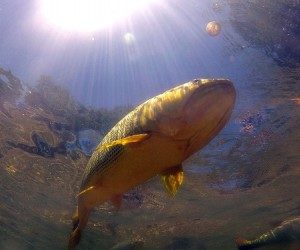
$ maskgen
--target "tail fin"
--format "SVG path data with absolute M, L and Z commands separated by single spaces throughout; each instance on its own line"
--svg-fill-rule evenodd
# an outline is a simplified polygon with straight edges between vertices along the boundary
M 78 207 L 76 207 L 76 209 L 73 215 L 72 219 L 73 229 L 72 228 L 73 232 L 78 226 L 79 222 L 78 210 Z
M 73 228 L 72 233 L 71 233 L 69 238 L 68 249 L 71 250 L 75 249 L 76 246 L 79 242 L 81 237 L 81 233 L 82 231 L 85 227 L 87 223 L 88 219 L 91 210 L 89 207 L 89 209 L 83 206 L 82 206 L 79 208 L 77 207 L 75 212 L 72 218 Z
M 249 245 L 249 241 L 245 239 L 240 237 L 236 237 L 235 240 L 236 246 L 237 244 L 238 249 L 242 250 L 243 248 L 243 250 L 246 249 L 251 249 L 251 247 Z
M 75 246 L 79 243 L 81 235 L 81 231 L 80 231 L 78 226 L 79 224 L 79 218 L 78 211 L 78 207 L 76 207 L 76 209 L 73 215 L 72 220 L 73 228 L 69 238 L 68 249 L 71 250 L 75 249 Z
M 68 250 L 74 250 L 76 246 L 79 242 L 81 237 L 81 232 L 79 228 L 77 226 L 76 229 L 70 234 L 68 246 Z

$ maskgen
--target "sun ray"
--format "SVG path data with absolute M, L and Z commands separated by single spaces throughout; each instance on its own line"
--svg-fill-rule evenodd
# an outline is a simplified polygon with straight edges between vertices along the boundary
M 158 0 L 84 0 L 41 0 L 41 13 L 47 23 L 63 30 L 70 31 L 89 32 L 104 29 L 123 19 L 128 17 L 137 11 L 141 11 L 151 4 L 160 1 Z

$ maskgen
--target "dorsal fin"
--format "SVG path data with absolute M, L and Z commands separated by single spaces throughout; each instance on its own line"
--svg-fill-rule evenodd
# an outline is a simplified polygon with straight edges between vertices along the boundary
M 165 188 L 167 192 L 170 196 L 175 196 L 178 191 L 179 187 L 182 185 L 184 177 L 182 166 L 181 164 L 179 165 L 177 165 L 168 169 L 162 173 L 161 174 L 161 178 Z

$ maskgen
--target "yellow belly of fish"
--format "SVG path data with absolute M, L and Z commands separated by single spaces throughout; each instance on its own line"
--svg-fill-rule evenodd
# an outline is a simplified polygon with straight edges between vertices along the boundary
M 102 203 L 111 199 L 113 196 L 121 194 L 146 181 L 156 175 L 171 167 L 179 164 L 182 162 L 184 155 L 184 151 L 187 145 L 186 141 L 175 141 L 170 138 L 157 136 L 151 136 L 148 140 L 138 145 L 126 147 L 125 152 L 112 164 L 102 173 L 93 177 L 89 183 L 89 186 L 94 186 L 96 187 L 79 198 L 84 200 L 85 205 L 92 207 Z

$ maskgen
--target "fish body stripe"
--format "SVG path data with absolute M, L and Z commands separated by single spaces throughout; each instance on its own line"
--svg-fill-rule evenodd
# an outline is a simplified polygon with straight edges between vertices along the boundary
M 88 184 L 91 179 L 92 176 L 97 175 L 102 173 L 109 168 L 110 165 L 121 155 L 124 150 L 124 146 L 119 144 L 107 148 L 103 147 L 94 152 L 85 170 L 84 175 L 81 186 L 83 188 Z

